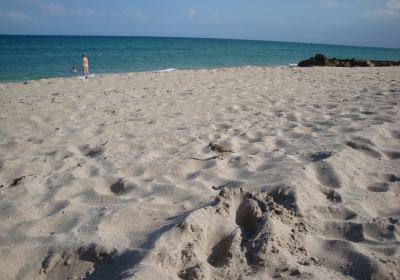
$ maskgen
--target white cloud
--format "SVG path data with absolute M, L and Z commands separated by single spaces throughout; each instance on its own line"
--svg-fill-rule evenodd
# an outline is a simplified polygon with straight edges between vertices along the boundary
M 350 5 L 346 3 L 335 1 L 331 1 L 325 0 L 327 1 L 321 1 L 320 3 L 327 6 L 334 7 L 349 7 Z
M 73 9 L 67 8 L 61 5 L 55 4 L 46 4 L 41 7 L 41 9 L 44 13 L 51 14 L 63 15 L 76 16 L 84 16 L 95 15 L 95 11 L 88 9 L 89 10 Z
M 400 0 L 387 0 L 383 8 L 381 8 L 374 10 L 368 12 L 364 14 L 364 16 L 369 17 L 393 17 L 400 16 Z
M 197 15 L 197 10 L 195 8 L 191 7 L 189 7 L 187 13 L 188 16 L 192 18 L 196 17 Z
M 12 11 L 8 11 L 4 12 L 5 11 L 0 11 L 0 18 L 11 20 L 13 20 L 24 21 L 33 19 L 33 17 L 27 14 L 19 12 Z
M 49 5 L 44 5 L 41 7 L 44 12 L 53 14 L 60 13 L 64 13 L 66 11 L 65 7 L 62 6 L 57 4 L 47 4 Z
M 41 0 L 2 0 L 3 4 L 7 4 L 20 5 L 35 5 L 40 4 Z
M 132 19 L 145 20 L 146 20 L 150 17 L 142 11 L 140 10 L 135 10 L 133 11 L 124 11 L 123 14 L 125 16 Z
M 400 12 L 400 0 L 390 0 L 390 1 L 386 3 L 386 8 L 393 11 L 398 12 Z

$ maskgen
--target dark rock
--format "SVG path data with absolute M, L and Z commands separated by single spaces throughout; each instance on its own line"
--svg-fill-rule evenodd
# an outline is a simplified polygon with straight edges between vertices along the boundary
M 316 54 L 314 57 L 314 65 L 317 66 L 327 66 L 329 64 L 329 60 L 325 55 L 321 54 Z
M 347 62 L 341 61 L 339 61 L 337 66 L 340 67 L 351 67 L 351 66 L 350 62 L 345 61 Z
M 334 59 L 335 60 L 330 60 L 329 58 L 322 54 L 316 54 L 315 56 L 310 58 L 310 59 L 302 61 L 298 64 L 299 67 L 318 66 L 335 66 L 335 63 L 339 63 Z
M 298 63 L 299 67 L 322 66 L 341 67 L 381 67 L 396 66 L 400 66 L 400 61 L 387 61 L 365 60 L 358 60 L 354 58 L 348 59 L 344 59 L 330 58 L 322 54 L 316 54 L 315 56 L 310 58 L 311 59 L 304 60 Z

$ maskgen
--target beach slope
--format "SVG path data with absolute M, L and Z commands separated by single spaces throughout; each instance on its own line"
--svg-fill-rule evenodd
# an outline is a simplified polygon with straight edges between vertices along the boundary
M 400 67 L 384 68 L 251 68 L 241 68 L 105 75 L 89 79 L 59 78 L 0 85 L 0 279 L 272 279 L 400 279 Z

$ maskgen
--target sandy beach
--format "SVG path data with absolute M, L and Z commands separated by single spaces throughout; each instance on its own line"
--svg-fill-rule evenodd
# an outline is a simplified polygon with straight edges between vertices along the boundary
M 191 70 L 105 75 L 83 80 L 76 78 L 56 78 L 0 85 L 0 279 L 306 279 L 400 279 L 400 67 L 376 68 L 272 68 L 250 67 L 207 70 Z

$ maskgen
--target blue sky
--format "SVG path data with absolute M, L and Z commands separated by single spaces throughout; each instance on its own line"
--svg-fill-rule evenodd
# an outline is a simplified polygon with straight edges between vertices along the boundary
M 117 0 L 113 1 L 105 0 L 0 0 L 0 34 L 44 34 L 67 35 L 118 35 L 151 36 L 202 37 L 252 39 L 278 41 L 305 42 L 388 47 L 400 48 L 400 0 L 230 0 Z

